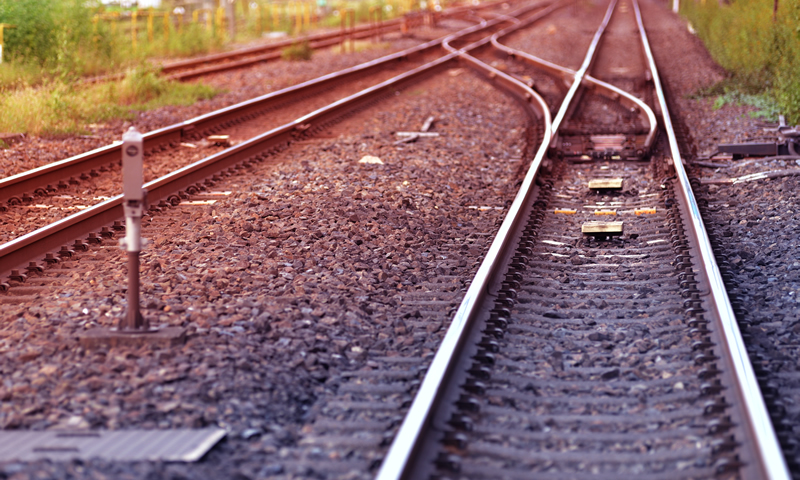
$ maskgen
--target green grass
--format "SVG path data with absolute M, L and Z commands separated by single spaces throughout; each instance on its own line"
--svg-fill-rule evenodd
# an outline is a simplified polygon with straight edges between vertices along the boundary
M 800 3 L 795 0 L 780 0 L 778 14 L 773 21 L 773 0 L 730 0 L 728 5 L 712 0 L 705 2 L 681 1 L 681 13 L 687 17 L 715 60 L 731 73 L 731 78 L 705 93 L 718 96 L 716 104 L 720 106 L 732 102 L 754 105 L 759 108 L 757 115 L 773 118 L 780 113 L 785 115 L 790 123 L 800 123 L 800 26 Z
M 159 77 L 153 69 L 139 68 L 130 72 L 122 81 L 77 88 L 68 83 L 53 81 L 41 86 L 19 88 L 8 92 L 0 98 L 0 110 L 5 113 L 0 118 L 0 131 L 41 135 L 51 135 L 85 133 L 84 125 L 91 123 L 100 123 L 117 118 L 133 119 L 136 111 L 152 109 L 167 105 L 189 105 L 199 100 L 210 98 L 220 92 L 206 85 L 172 82 Z
M 154 18 L 151 40 L 148 32 L 146 11 L 140 11 L 135 48 L 131 36 L 131 17 L 122 17 L 116 22 L 109 19 L 109 11 L 126 15 L 129 11 L 104 5 L 94 0 L 0 0 L 0 22 L 17 26 L 4 32 L 4 60 L 0 68 L 0 131 L 41 135 L 82 133 L 82 125 L 107 121 L 116 118 L 132 118 L 135 111 L 170 105 L 190 104 L 219 93 L 204 85 L 172 83 L 159 78 L 155 70 L 142 67 L 151 58 L 190 56 L 222 50 L 230 41 L 216 24 L 210 30 L 204 22 L 192 23 L 188 13 L 181 28 L 177 27 L 173 16 L 165 31 L 163 17 Z M 272 26 L 272 15 L 267 0 L 254 0 L 254 2 L 236 2 L 237 15 L 247 19 L 237 32 L 237 40 L 255 38 Z M 88 86 L 76 83 L 82 77 L 108 74 L 130 70 L 124 81 Z M 284 58 L 307 61 L 314 53 L 308 44 L 299 43 L 283 51 Z M 371 0 L 347 2 L 346 6 L 355 9 L 358 21 L 367 21 Z M 281 15 L 279 28 L 291 31 L 295 18 Z M 263 22 L 259 20 L 258 11 L 264 12 Z
M 717 96 L 713 106 L 715 110 L 722 108 L 725 104 L 744 105 L 754 106 L 758 110 L 752 111 L 749 115 L 753 118 L 759 118 L 771 121 L 777 121 L 781 111 L 775 99 L 766 94 L 755 95 L 743 93 L 739 91 L 729 91 L 727 93 Z

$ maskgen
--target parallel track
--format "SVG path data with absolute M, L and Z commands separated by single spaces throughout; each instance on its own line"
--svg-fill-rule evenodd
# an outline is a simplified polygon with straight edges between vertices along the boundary
M 299 139 L 313 134 L 347 113 L 367 106 L 414 82 L 443 69 L 455 60 L 456 55 L 451 53 L 311 113 L 217 154 L 194 163 L 146 184 L 150 205 L 156 205 L 162 202 L 176 204 L 184 197 L 205 189 L 223 174 L 264 159 Z M 76 248 L 85 249 L 98 235 L 113 235 L 110 225 L 122 217 L 121 195 L 106 201 L 4 244 L 0 246 L 0 278 L 4 278 L 17 271 L 41 268 L 37 263 L 49 254 L 48 261 L 58 261 L 57 255 L 68 258 Z M 224 125 L 255 115 L 325 88 L 333 81 L 345 81 L 399 60 L 431 51 L 443 43 L 440 39 L 308 82 L 276 92 L 144 135 L 145 150 L 161 149 L 187 138 L 214 131 Z M 28 192 L 71 176 L 78 177 L 120 160 L 120 144 L 114 144 L 86 154 L 0 180 L 0 200 L 15 204 L 32 198 Z M 457 35 L 468 36 L 487 29 L 493 29 L 505 22 L 501 17 L 463 30 Z M 512 82 L 509 88 L 518 89 L 520 96 L 532 96 L 530 88 L 519 82 Z M 518 9 L 518 16 L 539 8 L 539 4 Z

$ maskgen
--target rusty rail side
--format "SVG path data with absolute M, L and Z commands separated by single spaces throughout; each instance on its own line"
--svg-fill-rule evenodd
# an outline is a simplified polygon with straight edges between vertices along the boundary
M 277 91 L 176 124 L 146 133 L 144 137 L 145 150 L 150 151 L 171 144 L 177 144 L 189 136 L 195 135 L 231 120 L 244 117 L 252 113 L 265 111 L 287 102 L 309 95 L 318 90 L 325 88 L 329 82 L 340 81 L 380 68 L 389 63 L 407 58 L 438 47 L 443 39 L 438 39 L 409 49 L 394 53 L 366 63 L 336 72 Z M 56 185 L 61 181 L 90 172 L 119 161 L 121 155 L 120 144 L 116 143 L 104 147 L 12 176 L 0 180 L 0 205 L 8 202 L 12 204 L 21 202 L 39 188 L 44 188 L 49 184 Z
M 513 249 L 514 234 L 524 222 L 524 212 L 528 210 L 534 198 L 534 183 L 541 165 L 545 158 L 552 135 L 550 111 L 544 99 L 527 85 L 497 69 L 486 64 L 466 53 L 488 43 L 489 37 L 457 50 L 447 44 L 455 38 L 448 38 L 443 45 L 454 55 L 521 101 L 526 112 L 544 124 L 544 137 L 533 159 L 520 188 L 500 228 L 463 299 L 403 422 L 393 441 L 376 477 L 377 480 L 395 480 L 417 478 L 415 460 L 428 456 L 429 452 L 424 451 L 424 434 L 431 429 L 436 406 L 443 396 L 443 384 L 455 367 L 455 359 L 465 346 L 466 334 L 477 317 L 478 312 L 476 308 L 489 293 L 494 277 L 500 273 Z M 539 19 L 561 5 L 554 4 L 535 15 Z M 505 17 L 497 21 L 508 21 Z
M 433 74 L 454 62 L 458 55 L 451 53 L 315 111 L 296 120 L 178 170 L 144 185 L 148 192 L 148 200 L 152 204 L 175 197 L 189 188 L 197 188 L 202 181 L 218 173 L 237 166 L 264 159 L 271 152 L 287 147 L 296 138 L 315 133 L 346 113 L 373 103 L 385 96 L 390 96 L 399 89 Z M 11 270 L 24 268 L 28 264 L 75 241 L 122 217 L 122 196 L 116 196 L 104 202 L 11 241 L 0 245 L 0 278 L 5 278 Z M 500 19 L 463 30 L 463 35 L 496 25 Z M 193 120 L 193 125 L 203 125 L 212 114 Z M 541 2 L 521 9 L 525 11 L 539 7 Z M 424 45 L 438 46 L 442 40 L 437 40 Z M 389 57 L 397 58 L 402 56 L 400 52 Z M 243 103 L 258 103 L 256 99 Z M 119 156 L 119 144 L 116 151 Z

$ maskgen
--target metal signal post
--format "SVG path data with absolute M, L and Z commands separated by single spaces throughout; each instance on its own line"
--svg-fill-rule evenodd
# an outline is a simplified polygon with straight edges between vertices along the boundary
M 124 197 L 123 206 L 126 222 L 126 235 L 120 242 L 121 246 L 127 250 L 128 258 L 128 286 L 127 295 L 128 303 L 126 316 L 120 319 L 119 331 L 147 331 L 150 327 L 149 322 L 141 315 L 139 307 L 140 291 L 140 254 L 142 245 L 141 230 L 141 222 L 146 202 L 146 191 L 142 188 L 143 182 L 143 139 L 141 133 L 137 131 L 135 127 L 131 127 L 124 135 L 122 148 L 123 190 Z

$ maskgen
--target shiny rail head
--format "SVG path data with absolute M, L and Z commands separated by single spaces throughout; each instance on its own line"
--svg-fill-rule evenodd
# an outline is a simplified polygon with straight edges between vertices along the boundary
M 686 172 L 683 166 L 677 138 L 672 123 L 669 109 L 656 64 L 648 39 L 638 0 L 633 0 L 636 21 L 648 65 L 650 69 L 669 144 L 672 161 L 677 178 L 678 189 L 686 204 L 689 216 L 688 223 L 699 246 L 703 273 L 710 287 L 710 298 L 719 321 L 723 354 L 727 356 L 733 368 L 735 395 L 744 402 L 744 422 L 757 452 L 753 468 L 757 477 L 773 480 L 789 480 L 791 476 L 763 398 L 745 346 L 706 230 Z

